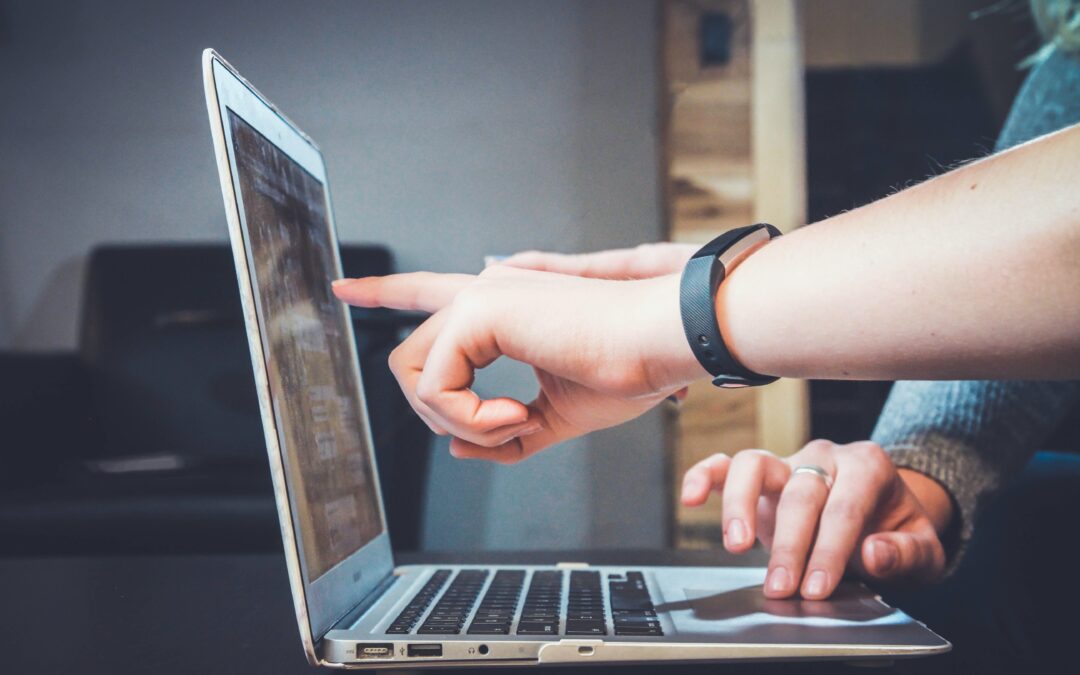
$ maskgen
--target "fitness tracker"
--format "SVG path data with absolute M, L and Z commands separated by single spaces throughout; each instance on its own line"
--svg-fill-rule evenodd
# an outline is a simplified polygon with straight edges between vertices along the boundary
M 682 274 L 680 288 L 680 306 L 684 332 L 695 357 L 713 377 L 713 384 L 719 387 L 732 388 L 763 385 L 776 381 L 777 377 L 758 374 L 746 368 L 736 361 L 728 349 L 720 332 L 715 309 L 715 297 L 720 283 L 759 245 L 781 235 L 777 227 L 762 223 L 731 230 L 710 241 L 689 260 Z

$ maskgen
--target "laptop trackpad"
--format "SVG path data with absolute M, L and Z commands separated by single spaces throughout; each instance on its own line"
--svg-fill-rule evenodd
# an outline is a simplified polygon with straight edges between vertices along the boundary
M 725 641 L 774 642 L 821 644 L 840 642 L 851 643 L 874 642 L 882 637 L 881 629 L 910 622 L 906 616 L 881 602 L 865 588 L 858 584 L 843 583 L 828 601 L 815 601 L 798 599 L 774 600 L 765 598 L 760 584 L 724 589 L 683 588 L 684 600 L 664 603 L 657 606 L 657 610 L 667 612 L 679 634 L 708 636 Z
M 696 621 L 723 621 L 749 617 L 757 615 L 786 619 L 828 619 L 849 622 L 871 621 L 892 614 L 892 609 L 878 601 L 858 586 L 842 584 L 828 601 L 818 601 L 798 599 L 776 600 L 766 598 L 760 585 L 750 586 L 722 592 L 713 590 L 691 589 L 684 590 L 690 609 L 690 616 Z

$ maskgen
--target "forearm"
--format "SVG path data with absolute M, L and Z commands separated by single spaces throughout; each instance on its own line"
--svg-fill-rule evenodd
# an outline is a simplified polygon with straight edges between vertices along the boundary
M 1070 378 L 1080 375 L 1080 200 L 1075 169 L 1080 165 L 1080 126 L 1076 126 L 958 169 L 874 203 L 782 237 L 747 259 L 721 286 L 716 305 L 722 331 L 737 359 L 756 372 L 794 377 L 854 379 Z

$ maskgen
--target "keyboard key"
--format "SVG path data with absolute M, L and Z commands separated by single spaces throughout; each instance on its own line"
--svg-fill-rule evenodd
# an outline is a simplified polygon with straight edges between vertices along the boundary
M 632 628 L 628 627 L 616 627 L 614 631 L 616 636 L 663 636 L 663 632 L 659 627 L 653 628 L 646 628 L 636 627 Z
M 418 634 L 454 635 L 460 633 L 460 626 L 456 625 L 435 625 L 426 623 L 417 630 Z
M 626 623 L 628 624 L 635 623 L 657 623 L 658 620 L 654 612 L 647 614 L 643 612 L 637 613 L 627 613 L 615 614 L 612 621 L 616 624 Z
M 522 635 L 556 635 L 558 632 L 558 621 L 550 622 L 525 622 L 523 621 L 518 623 L 517 634 Z
M 502 623 L 498 625 L 476 625 L 474 622 L 469 628 L 469 635 L 510 635 L 510 623 Z
M 597 621 L 593 620 L 589 621 L 572 620 L 568 619 L 566 623 L 565 635 L 607 635 L 606 624 L 602 621 Z
M 640 611 L 653 609 L 653 605 L 643 580 L 634 582 L 611 582 L 609 587 L 610 593 L 610 606 L 613 611 L 622 610 Z
M 597 621 L 604 622 L 606 618 L 605 613 L 601 610 L 594 611 L 567 611 L 567 620 L 574 620 Z

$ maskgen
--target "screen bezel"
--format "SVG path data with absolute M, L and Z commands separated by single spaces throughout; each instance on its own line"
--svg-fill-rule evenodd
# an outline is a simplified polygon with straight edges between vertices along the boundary
M 204 52 L 204 80 L 221 181 L 260 408 L 293 597 L 302 638 L 310 661 L 318 660 L 313 647 L 332 626 L 366 597 L 394 569 L 393 561 L 354 336 L 351 321 L 345 321 L 352 367 L 357 372 L 359 411 L 363 440 L 367 444 L 382 533 L 314 580 L 309 581 L 296 512 L 286 478 L 289 461 L 274 416 L 266 358 L 266 343 L 258 322 L 259 300 L 235 161 L 228 115 L 230 110 L 255 129 L 324 185 L 329 239 L 334 251 L 339 251 L 323 155 L 313 141 L 269 102 L 216 53 L 209 49 Z M 334 256 L 335 274 L 342 277 L 340 255 Z

